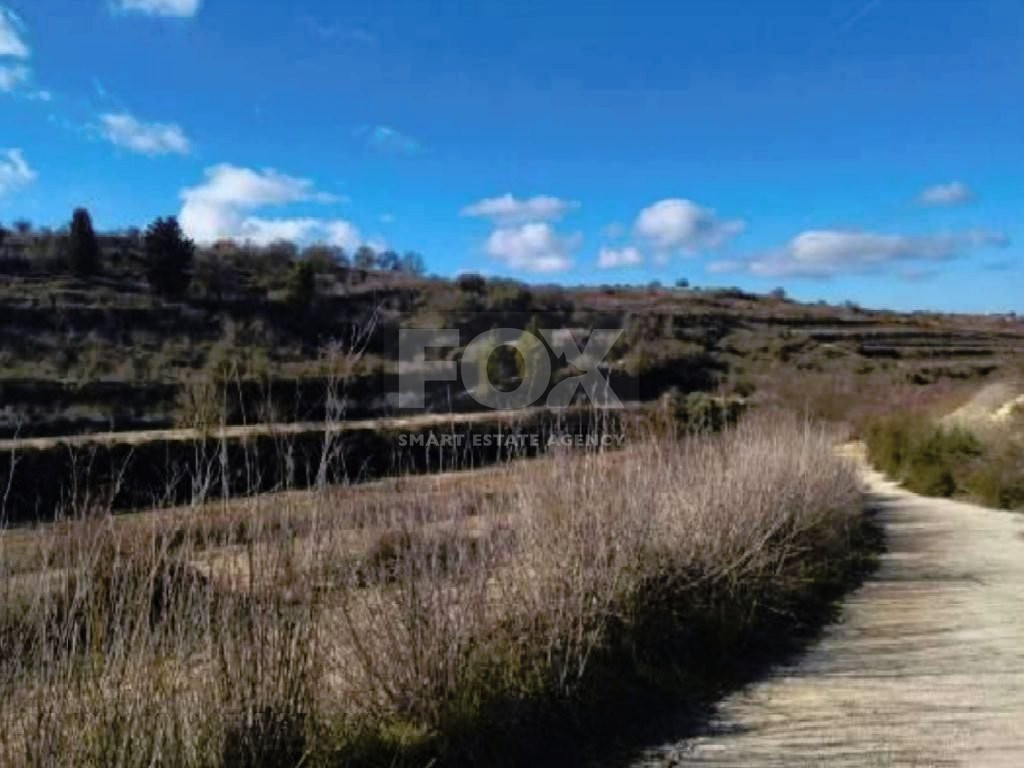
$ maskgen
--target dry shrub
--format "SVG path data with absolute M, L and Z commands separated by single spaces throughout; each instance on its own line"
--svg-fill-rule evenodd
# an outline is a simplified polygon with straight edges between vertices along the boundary
M 222 425 L 222 416 L 224 412 L 224 385 L 211 377 L 206 375 L 187 379 L 182 382 L 176 397 L 175 425 L 180 428 L 194 429 L 202 433 L 207 433 Z
M 855 468 L 833 454 L 838 435 L 785 415 L 755 417 L 718 437 L 642 443 L 621 454 L 556 455 L 543 461 L 510 465 L 508 482 L 517 489 L 492 515 L 499 519 L 494 534 L 451 552 L 448 540 L 391 531 L 378 541 L 369 558 L 387 569 L 388 588 L 350 588 L 343 592 L 331 637 L 340 638 L 327 665 L 345 700 L 369 703 L 361 714 L 368 729 L 397 729 L 403 740 L 413 734 L 442 736 L 496 724 L 487 720 L 539 701 L 572 701 L 587 686 L 596 665 L 607 661 L 609 646 L 648 621 L 653 599 L 688 604 L 687 594 L 712 588 L 727 601 L 756 590 L 759 600 L 784 599 L 820 580 L 823 561 L 847 555 L 853 530 L 859 523 L 859 491 Z
M 36 766 L 272 766 L 335 764 L 348 760 L 444 755 L 489 729 L 509 727 L 544 702 L 578 703 L 603 665 L 623 660 L 610 651 L 651 624 L 652 613 L 694 603 L 687 596 L 711 585 L 719 595 L 739 595 L 754 588 L 761 599 L 814 579 L 806 567 L 843 554 L 859 511 L 855 470 L 832 452 L 837 437 L 798 419 L 778 415 L 752 417 L 719 436 L 638 443 L 620 452 L 582 453 L 559 449 L 544 459 L 508 463 L 500 494 L 483 483 L 463 483 L 423 497 L 373 495 L 340 513 L 331 490 L 281 495 L 276 509 L 257 497 L 211 525 L 195 517 L 130 529 L 106 518 L 65 524 L 62 545 L 40 555 L 39 568 L 7 584 L 0 609 L 5 647 L 17 650 L 0 658 L 0 691 L 9 704 L 0 714 L 0 764 Z M 291 507 L 302 497 L 302 515 Z

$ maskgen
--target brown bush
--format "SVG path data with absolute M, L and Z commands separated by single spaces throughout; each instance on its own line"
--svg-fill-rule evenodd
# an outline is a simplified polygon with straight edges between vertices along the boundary
M 832 453 L 835 436 L 792 417 L 754 417 L 716 437 L 640 442 L 619 453 L 558 451 L 544 459 L 508 464 L 498 494 L 486 483 L 453 485 L 449 492 L 422 498 L 370 496 L 361 508 L 339 512 L 334 491 L 281 495 L 276 509 L 257 497 L 233 511 L 246 535 L 224 518 L 209 526 L 198 516 L 138 527 L 106 519 L 65 523 L 63 545 L 41 553 L 38 568 L 5 580 L 0 603 L 5 648 L 18 649 L 0 658 L 0 764 L 16 766 L 299 765 L 371 753 L 376 757 L 439 754 L 468 734 L 502 726 L 543 701 L 577 702 L 617 643 L 709 583 L 723 600 L 756 589 L 760 602 L 806 587 L 820 564 L 843 556 L 859 512 L 855 470 Z M 661 602 L 649 602 L 653 583 L 668 585 Z M 32 638 L 55 635 L 67 642 L 32 642 Z

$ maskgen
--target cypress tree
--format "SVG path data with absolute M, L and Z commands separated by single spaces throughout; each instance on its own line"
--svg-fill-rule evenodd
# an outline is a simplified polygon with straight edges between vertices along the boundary
M 193 242 L 185 237 L 176 218 L 169 217 L 156 219 L 144 235 L 147 277 L 152 287 L 159 293 L 170 295 L 178 295 L 184 293 L 190 283 L 195 247 Z
M 99 270 L 100 258 L 100 249 L 93 227 L 90 215 L 86 209 L 78 208 L 73 212 L 68 239 L 68 259 L 71 270 L 78 275 L 89 275 L 94 274 Z

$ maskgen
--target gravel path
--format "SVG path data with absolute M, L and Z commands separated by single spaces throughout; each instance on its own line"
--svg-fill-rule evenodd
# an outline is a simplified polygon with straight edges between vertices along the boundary
M 963 503 L 925 498 L 907 492 L 869 470 L 864 477 L 888 542 L 879 570 L 845 603 L 842 617 L 804 657 L 723 701 L 706 735 L 648 751 L 635 766 L 786 766 L 963 766 L 1019 768 L 1024 765 L 1024 515 L 999 512 Z

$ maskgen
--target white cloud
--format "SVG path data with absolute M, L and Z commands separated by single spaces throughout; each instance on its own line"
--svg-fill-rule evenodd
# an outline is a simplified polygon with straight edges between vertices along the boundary
M 30 70 L 26 67 L 22 65 L 16 65 L 14 66 L 0 66 L 0 93 L 8 93 L 13 91 L 19 86 L 27 82 L 30 75 Z
M 518 226 L 498 229 L 491 234 L 484 249 L 493 258 L 511 268 L 525 271 L 546 273 L 564 271 L 572 266 L 572 253 L 579 245 L 581 238 L 578 234 L 565 237 L 558 235 L 549 224 L 541 222 L 532 222 Z
M 484 249 L 491 257 L 514 269 L 544 273 L 564 271 L 572 266 L 572 254 L 583 239 L 579 234 L 564 236 L 556 232 L 548 222 L 560 220 L 566 213 L 578 207 L 578 203 L 544 195 L 521 199 L 507 193 L 497 197 L 482 199 L 463 208 L 460 216 L 490 219 L 497 227 L 488 238 Z
M 304 201 L 331 202 L 335 198 L 316 191 L 311 180 L 289 176 L 270 169 L 259 171 L 227 164 L 220 164 L 205 170 L 206 182 L 200 186 L 185 191 L 182 196 L 188 201 L 249 209 Z
M 630 246 L 619 249 L 608 248 L 606 247 L 601 249 L 598 256 L 598 268 L 607 269 L 623 267 L 636 266 L 643 263 L 643 259 L 642 255 L 637 248 Z
M 333 245 L 339 246 L 349 251 L 353 251 L 365 242 L 357 227 L 349 222 L 342 220 L 333 220 L 323 225 L 325 236 L 325 241 Z M 370 244 L 377 250 L 386 250 L 386 246 L 378 249 L 379 241 L 375 241 Z
M 141 13 L 154 16 L 177 17 L 191 17 L 197 15 L 202 0 L 114 0 L 114 7 L 118 10 Z
M 356 130 L 356 134 L 363 137 L 368 147 L 381 153 L 397 155 L 414 155 L 419 153 L 422 147 L 419 141 L 413 137 L 405 134 L 392 127 L 384 125 L 377 126 L 364 126 Z
M 918 198 L 919 204 L 931 206 L 951 206 L 969 202 L 974 196 L 972 191 L 965 183 L 958 181 L 953 181 L 948 183 L 931 186 L 922 191 Z
M 1006 247 L 1009 243 L 1008 237 L 1001 233 L 981 231 L 923 236 L 895 235 L 851 231 L 813 230 L 799 234 L 779 250 L 743 260 L 714 262 L 709 269 L 715 272 L 744 272 L 763 277 L 799 277 L 828 278 L 843 274 L 878 271 L 895 262 L 934 262 L 957 258 L 972 249 L 988 247 Z
M 30 49 L 24 41 L 22 35 L 24 27 L 19 17 L 4 6 L 0 6 L 0 59 L 8 57 L 15 59 L 27 60 L 30 56 Z M 32 76 L 31 69 L 25 64 L 7 62 L 0 64 L 0 93 L 11 93 L 30 82 Z
M 498 197 L 482 199 L 464 208 L 461 212 L 461 216 L 486 218 L 502 225 L 510 225 L 531 222 L 558 221 L 568 212 L 579 207 L 579 203 L 548 196 L 536 196 L 526 199 L 519 199 L 508 193 Z
M 316 191 L 312 181 L 289 176 L 270 169 L 259 171 L 227 164 L 222 164 L 206 169 L 206 180 L 201 185 L 183 190 L 181 194 L 183 205 L 179 216 L 182 227 L 190 237 L 202 243 L 228 238 L 264 244 L 283 239 L 300 242 L 316 240 L 354 250 L 362 241 L 355 226 L 344 220 L 307 217 L 265 218 L 251 214 L 260 209 L 303 202 L 329 203 L 338 200 L 334 196 Z
M 6 194 L 31 183 L 37 176 L 34 170 L 27 164 L 20 149 L 0 150 L 0 195 Z
M 242 221 L 235 237 L 259 244 L 265 244 L 283 240 L 297 242 L 302 242 L 314 237 L 320 226 L 320 222 L 313 218 L 271 219 L 267 219 L 256 217 L 247 217 Z
M 129 113 L 108 113 L 100 116 L 102 135 L 109 141 L 115 145 L 137 153 L 149 155 L 180 154 L 184 155 L 190 153 L 190 142 L 179 125 L 167 123 L 147 123 L 140 121 Z
M 683 199 L 666 199 L 655 203 L 641 211 L 636 220 L 634 228 L 637 235 L 647 241 L 652 248 L 663 253 L 672 252 L 692 252 L 702 249 L 710 249 L 720 246 L 744 229 L 745 225 L 742 220 L 723 220 L 718 218 L 713 210 L 704 208 L 689 200 Z
M 0 56 L 8 56 L 27 60 L 31 51 L 22 38 L 23 25 L 20 19 L 15 13 L 0 5 Z
M 248 216 L 239 221 L 235 229 L 222 232 L 216 239 L 229 238 L 241 241 L 246 241 L 259 245 L 266 245 L 280 241 L 288 241 L 297 243 L 318 242 L 341 247 L 348 251 L 352 251 L 359 247 L 364 241 L 357 228 L 349 222 L 341 220 L 326 220 L 309 217 L 301 218 L 264 218 L 253 216 Z

